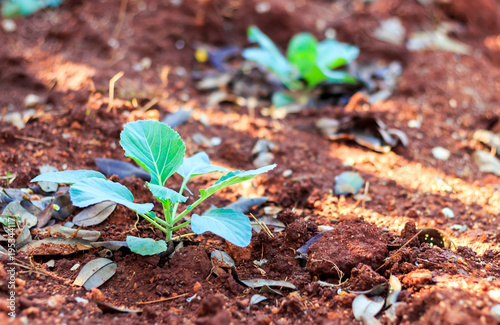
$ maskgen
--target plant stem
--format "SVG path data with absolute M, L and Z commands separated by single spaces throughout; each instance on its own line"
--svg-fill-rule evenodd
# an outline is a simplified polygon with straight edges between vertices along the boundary
M 171 225 L 172 223 L 172 213 L 170 209 L 170 207 L 171 205 L 167 203 L 162 203 L 165 220 L 168 225 Z
M 183 181 L 180 189 L 178 193 L 181 195 L 183 195 L 183 192 L 186 186 L 189 179 L 185 178 L 183 178 Z M 179 202 L 178 202 L 174 204 L 174 206 L 173 210 L 172 215 L 174 217 L 174 221 L 175 219 L 176 214 L 179 204 Z
M 173 223 L 172 222 L 172 217 L 171 204 L 169 201 L 166 203 L 162 203 L 164 213 L 165 221 L 166 235 L 166 239 L 167 241 L 171 240 L 172 236 L 172 227 Z
M 187 208 L 181 213 L 176 217 L 173 220 L 173 224 L 174 224 L 180 220 L 187 214 L 191 211 L 208 197 L 204 197 L 206 198 L 200 198 L 195 202 L 191 205 L 190 206 L 191 208 L 189 209 Z
M 165 221 L 160 218 L 159 218 L 154 215 L 148 215 L 146 214 L 149 218 L 155 221 L 161 225 L 165 227 L 169 227 L 169 224 Z M 143 216 L 142 214 L 141 216 Z M 148 218 L 147 220 L 149 220 Z
M 179 225 L 172 228 L 170 229 L 173 231 L 174 231 L 190 224 L 191 222 L 191 220 L 189 220 Z
M 150 217 L 146 214 L 140 214 L 140 215 L 151 223 L 159 229 L 164 232 L 167 233 L 167 237 L 168 235 L 167 229 L 166 229 L 157 223 L 154 219 Z M 155 219 L 157 219 L 156 217 Z

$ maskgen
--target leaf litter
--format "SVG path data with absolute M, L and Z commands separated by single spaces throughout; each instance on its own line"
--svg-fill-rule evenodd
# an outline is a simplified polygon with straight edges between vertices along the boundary
M 328 139 L 333 141 L 344 140 L 352 140 L 359 144 L 377 152 L 387 153 L 399 144 L 405 147 L 408 145 L 408 136 L 402 131 L 397 129 L 389 128 L 380 120 L 369 116 L 347 116 L 339 120 L 331 118 L 321 118 L 316 121 L 316 126 L 323 135 Z
M 112 261 L 106 258 L 98 258 L 91 261 L 84 265 L 78 275 L 73 284 L 78 286 L 82 286 L 88 291 L 94 288 L 96 288 L 102 285 L 116 273 L 117 265 Z
M 111 201 L 106 201 L 99 203 L 84 209 L 73 218 L 73 223 L 78 226 L 92 226 L 100 224 L 110 216 L 116 208 L 117 204 Z

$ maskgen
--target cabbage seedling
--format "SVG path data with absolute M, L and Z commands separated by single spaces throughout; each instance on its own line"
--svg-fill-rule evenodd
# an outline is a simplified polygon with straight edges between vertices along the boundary
M 209 231 L 220 236 L 238 246 L 244 247 L 250 243 L 252 229 L 249 219 L 243 213 L 228 209 L 213 209 L 202 215 L 192 214 L 190 220 L 184 221 L 184 217 L 191 213 L 198 205 L 222 188 L 249 180 L 272 169 L 277 165 L 272 165 L 249 171 L 229 171 L 207 189 L 201 189 L 197 200 L 178 213 L 179 204 L 187 201 L 188 197 L 184 195 L 184 191 L 191 193 L 187 187 L 187 183 L 196 176 L 214 172 L 226 172 L 225 168 L 211 164 L 207 154 L 203 151 L 185 159 L 185 146 L 178 133 L 164 123 L 146 120 L 127 123 L 121 133 L 120 144 L 123 148 L 126 156 L 132 158 L 151 175 L 151 181 L 146 184 L 154 197 L 160 201 L 163 207 L 163 218 L 153 213 L 153 203 L 135 204 L 133 195 L 125 186 L 109 180 L 101 173 L 89 170 L 75 170 L 45 173 L 33 178 L 33 182 L 45 181 L 72 184 L 69 191 L 74 206 L 83 207 L 105 201 L 111 201 L 121 204 L 134 211 L 166 234 L 166 241 L 171 240 L 173 231 L 189 225 L 197 235 Z M 166 242 L 128 236 L 127 242 L 130 249 L 138 254 L 147 255 L 159 253 L 166 250 Z M 183 180 L 178 192 L 164 186 L 166 180 L 175 173 L 179 174 Z
M 353 84 L 357 82 L 356 78 L 343 71 L 331 71 L 351 62 L 359 56 L 359 49 L 355 46 L 339 42 L 333 39 L 327 39 L 319 43 L 311 33 L 299 33 L 290 40 L 285 57 L 273 42 L 257 26 L 252 26 L 247 29 L 249 42 L 255 42 L 259 44 L 260 48 L 248 48 L 243 50 L 242 54 L 245 59 L 254 61 L 272 71 L 287 88 L 292 91 L 311 90 L 322 82 L 337 83 L 348 83 Z M 278 92 L 273 95 L 273 104 L 286 103 L 288 96 L 282 92 Z

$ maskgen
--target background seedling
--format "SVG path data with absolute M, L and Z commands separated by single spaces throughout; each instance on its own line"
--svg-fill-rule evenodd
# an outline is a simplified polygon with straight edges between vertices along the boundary
M 285 57 L 271 40 L 256 25 L 248 28 L 248 38 L 250 42 L 255 42 L 259 44 L 260 48 L 248 48 L 242 51 L 243 58 L 254 61 L 274 72 L 281 82 L 292 92 L 303 91 L 310 91 L 322 82 L 355 84 L 358 80 L 346 72 L 332 70 L 352 62 L 359 54 L 359 48 L 329 38 L 319 43 L 311 33 L 301 33 L 296 35 L 290 40 Z M 294 98 L 284 92 L 275 92 L 272 101 L 275 106 L 283 106 L 294 102 Z

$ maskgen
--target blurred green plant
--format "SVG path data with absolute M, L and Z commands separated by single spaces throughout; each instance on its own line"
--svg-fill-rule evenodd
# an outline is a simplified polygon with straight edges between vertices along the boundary
M 22 16 L 27 16 L 34 13 L 39 10 L 48 7 L 56 7 L 60 5 L 63 0 L 5 0 L 0 2 L 2 6 L 2 18 L 10 18 Z
M 261 47 L 244 49 L 242 54 L 245 59 L 254 61 L 273 72 L 279 79 L 291 92 L 310 91 L 322 82 L 333 83 L 342 83 L 355 84 L 357 79 L 345 71 L 333 71 L 333 70 L 349 63 L 356 59 L 359 54 L 359 49 L 355 46 L 339 42 L 333 39 L 329 39 L 319 42 L 311 33 L 301 33 L 296 35 L 290 40 L 285 57 L 279 50 L 272 40 L 268 37 L 256 26 L 250 26 L 248 30 L 248 38 L 250 42 L 258 43 Z M 272 100 L 275 107 L 284 106 L 294 101 L 292 97 L 284 92 L 274 92 Z

